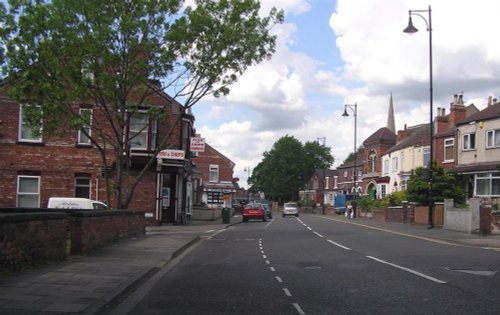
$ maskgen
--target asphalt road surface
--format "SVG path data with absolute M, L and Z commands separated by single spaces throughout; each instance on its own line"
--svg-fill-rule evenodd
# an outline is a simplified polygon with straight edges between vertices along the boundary
M 434 242 L 332 220 L 326 217 L 305 214 L 298 218 L 277 216 L 269 222 L 252 221 L 236 225 L 203 241 L 188 251 L 173 264 L 164 270 L 129 303 L 129 314 L 415 314 L 500 314 L 500 274 L 496 273 L 500 266 L 500 252 L 478 248 L 452 245 L 444 242 Z

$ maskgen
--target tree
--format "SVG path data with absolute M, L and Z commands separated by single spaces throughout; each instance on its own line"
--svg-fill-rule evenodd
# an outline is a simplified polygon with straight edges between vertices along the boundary
M 83 130 L 100 153 L 104 165 L 114 164 L 117 168 L 114 183 L 107 176 L 108 203 L 112 192 L 119 208 L 127 208 L 135 188 L 145 172 L 153 165 L 157 153 L 166 146 L 169 136 L 161 139 L 141 172 L 127 187 L 123 187 L 125 171 L 123 167 L 127 148 L 133 139 L 126 130 L 130 118 L 147 109 L 148 117 L 165 121 L 164 109 L 151 105 L 150 96 L 161 95 L 169 105 L 175 103 L 181 105 L 181 115 L 207 95 L 227 95 L 230 87 L 247 68 L 271 57 L 275 50 L 276 36 L 271 35 L 270 30 L 274 25 L 283 21 L 283 12 L 273 8 L 266 17 L 259 16 L 260 4 L 258 0 L 196 0 L 195 5 L 182 11 L 183 0 L 90 0 L 80 1 L 64 0 L 52 1 L 10 0 L 8 11 L 0 36 L 5 46 L 4 71 L 8 76 L 10 96 L 22 104 L 37 104 L 24 111 L 26 120 L 35 127 L 43 121 L 43 133 L 54 134 L 61 130 L 61 121 L 67 122 L 67 127 Z M 106 115 L 106 121 L 90 121 L 88 116 L 80 115 L 74 105 L 82 102 L 90 102 Z M 89 124 L 92 132 L 84 131 Z M 180 114 L 176 124 L 180 124 Z M 110 128 L 102 128 L 105 123 Z M 168 128 L 174 130 L 175 124 Z
M 432 165 L 432 189 L 431 193 L 433 202 L 442 201 L 445 199 L 453 199 L 455 203 L 462 204 L 465 200 L 465 194 L 464 190 L 458 182 L 457 184 L 457 177 L 452 173 L 447 171 L 441 166 L 433 162 Z M 413 171 L 408 181 L 407 192 L 409 201 L 417 202 L 422 205 L 429 206 L 429 173 L 427 168 L 419 167 Z
M 304 146 L 292 136 L 286 135 L 278 140 L 273 146 L 271 150 L 263 154 L 263 159 L 254 169 L 252 175 L 249 179 L 252 191 L 259 192 L 263 192 L 267 198 L 281 203 L 284 202 L 298 199 L 298 193 L 304 186 L 311 177 L 316 169 L 321 168 L 328 168 L 333 164 L 334 160 L 330 153 L 329 148 L 320 145 L 316 142 L 307 142 Z

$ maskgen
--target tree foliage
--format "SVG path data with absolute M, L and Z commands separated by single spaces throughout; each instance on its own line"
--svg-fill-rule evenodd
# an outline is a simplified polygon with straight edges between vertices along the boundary
M 422 205 L 429 206 L 429 200 L 442 202 L 445 199 L 453 199 L 455 203 L 462 204 L 465 200 L 465 192 L 454 174 L 445 170 L 443 167 L 435 163 L 432 163 L 432 189 L 431 193 L 432 199 L 429 198 L 429 172 L 427 168 L 419 167 L 412 172 L 407 184 L 407 193 L 409 201 L 416 202 Z
M 104 165 L 112 163 L 118 167 L 116 180 L 111 185 L 106 177 L 107 187 L 112 187 L 119 207 L 127 207 L 134 189 L 141 176 L 129 187 L 124 199 L 122 183 L 124 149 L 131 140 L 126 132 L 127 118 L 146 108 L 150 117 L 161 120 L 164 107 L 152 106 L 149 96 L 162 92 L 166 103 L 179 103 L 183 113 L 207 95 L 227 95 L 230 87 L 247 68 L 271 57 L 275 50 L 276 37 L 270 33 L 273 26 L 283 21 L 283 12 L 274 8 L 265 16 L 259 15 L 260 2 L 256 0 L 196 0 L 193 6 L 183 7 L 183 0 L 87 0 L 83 1 L 65 0 L 9 0 L 5 18 L 0 5 L 0 60 L 3 72 L 8 75 L 11 96 L 21 103 L 39 105 L 26 110 L 26 120 L 35 126 L 42 120 L 44 133 L 51 134 L 61 130 L 61 121 L 67 123 L 66 128 L 80 129 L 90 123 L 75 110 L 75 103 L 91 103 L 106 115 L 106 122 L 92 121 L 92 132 L 88 134 L 94 147 L 99 148 Z M 158 150 L 165 148 L 168 137 L 158 140 L 158 146 L 141 173 L 151 166 Z M 108 157 L 108 148 L 113 148 L 114 156 Z M 108 124 L 111 128 L 103 128 L 103 124 Z
M 275 142 L 271 150 L 263 154 L 263 159 L 254 169 L 252 175 L 249 179 L 249 183 L 252 191 L 263 192 L 268 199 L 280 202 L 280 203 L 298 199 L 298 193 L 304 186 L 318 168 L 328 168 L 333 164 L 334 160 L 330 152 L 330 148 L 320 145 L 316 142 L 308 142 L 303 145 L 296 139 L 292 136 L 286 135 Z

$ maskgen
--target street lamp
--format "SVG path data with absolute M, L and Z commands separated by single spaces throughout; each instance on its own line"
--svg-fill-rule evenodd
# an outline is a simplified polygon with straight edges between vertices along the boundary
M 251 168 L 248 166 L 244 168 L 244 171 L 247 172 L 247 201 L 249 204 L 250 200 L 250 187 L 248 182 L 251 174 Z
M 430 4 L 427 10 L 409 10 L 409 22 L 407 27 L 402 31 L 409 34 L 417 33 L 415 32 L 419 31 L 413 26 L 412 19 L 412 15 L 416 15 L 423 19 L 426 24 L 429 35 L 429 80 L 430 86 L 429 90 L 430 114 L 430 159 L 428 167 L 429 188 L 428 192 L 429 210 L 429 228 L 434 228 L 433 217 L 433 205 L 432 186 L 433 176 L 432 172 L 433 156 L 433 92 L 433 73 L 432 50 L 432 29 L 431 8 Z M 427 19 L 419 13 L 424 13 L 428 13 Z
M 321 190 L 321 198 L 322 215 L 326 214 L 325 213 L 325 167 L 323 166 L 322 174 L 322 178 L 321 185 L 322 185 Z M 322 141 L 322 146 L 325 147 L 326 141 L 326 137 L 318 137 L 317 140 L 318 145 L 321 139 Z
M 352 112 L 354 117 L 354 165 L 353 178 L 354 184 L 353 182 L 354 194 L 354 199 L 356 199 L 357 191 L 357 164 L 356 166 L 357 160 L 357 141 L 356 143 L 357 137 L 357 103 L 356 103 L 352 105 L 345 104 L 344 113 L 341 115 L 344 117 L 348 117 L 350 116 L 348 112 L 347 111 L 348 107 Z

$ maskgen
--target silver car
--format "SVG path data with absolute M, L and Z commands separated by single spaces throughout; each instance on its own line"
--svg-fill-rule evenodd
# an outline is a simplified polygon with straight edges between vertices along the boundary
M 282 213 L 283 217 L 287 216 L 288 215 L 293 215 L 297 217 L 299 216 L 299 212 L 297 203 L 291 202 L 287 203 L 285 203 L 283 209 Z

